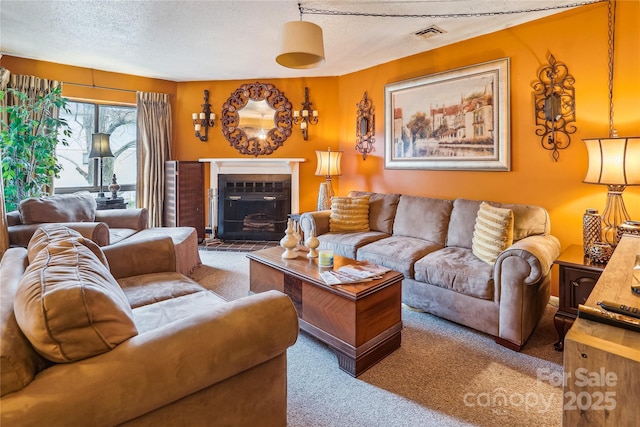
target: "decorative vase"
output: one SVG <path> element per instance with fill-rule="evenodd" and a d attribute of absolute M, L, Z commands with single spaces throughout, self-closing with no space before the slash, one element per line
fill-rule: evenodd
<path fill-rule="evenodd" d="M 620 243 L 619 242 L 623 234 L 627 234 L 629 235 L 640 236 L 640 221 L 628 220 L 618 226 L 617 233 L 617 237 L 616 242 Z"/>
<path fill-rule="evenodd" d="M 307 255 L 308 258 L 316 258 L 318 257 L 318 253 L 316 249 L 317 249 L 319 245 L 319 241 L 315 235 L 315 231 L 311 231 L 310 236 L 306 239 L 305 244 L 305 245 L 309 250 L 308 254 Z"/>
<path fill-rule="evenodd" d="M 280 241 L 280 246 L 286 249 L 285 250 L 281 258 L 288 259 L 293 259 L 297 257 L 296 253 L 294 251 L 298 243 L 298 242 L 294 234 L 293 221 L 289 218 L 287 225 L 286 234 Z"/>
<path fill-rule="evenodd" d="M 600 242 L 602 238 L 601 223 L 601 218 L 596 209 L 587 209 L 583 217 L 583 246 L 584 254 L 588 256 L 590 248 L 594 242 Z"/>
<path fill-rule="evenodd" d="M 591 244 L 589 249 L 588 256 L 591 261 L 596 264 L 606 264 L 609 260 L 613 252 L 613 247 L 607 243 L 599 242 L 595 242 Z"/>
<path fill-rule="evenodd" d="M 116 174 L 114 173 L 112 178 L 112 182 L 109 186 L 108 188 L 112 195 L 112 199 L 115 200 L 118 196 L 117 197 L 117 193 L 121 188 L 121 187 L 117 182 Z"/>

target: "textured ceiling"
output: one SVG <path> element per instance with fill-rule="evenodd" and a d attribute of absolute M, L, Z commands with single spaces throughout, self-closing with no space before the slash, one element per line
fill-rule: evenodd
<path fill-rule="evenodd" d="M 459 13 L 465 14 L 499 12 L 494 16 L 448 18 L 438 17 L 405 18 L 360 16 L 331 16 L 303 13 L 303 20 L 314 22 L 323 28 L 326 62 L 317 68 L 305 70 L 293 70 L 282 67 L 274 61 L 278 50 L 280 29 L 283 23 L 300 19 L 297 1 L 160 1 L 156 0 L 124 1 L 85 0 L 75 1 L 20 1 L 0 0 L 0 52 L 10 55 L 134 75 L 180 81 L 338 76 L 484 34 L 489 33 L 566 10 L 549 8 L 577 4 L 575 0 L 461 0 L 393 1 L 302 1 L 302 7 L 341 11 L 386 14 L 441 15 Z M 422 39 L 412 33 L 433 25 L 447 32 Z M 503 14 L 508 11 L 545 9 L 535 12 Z"/>

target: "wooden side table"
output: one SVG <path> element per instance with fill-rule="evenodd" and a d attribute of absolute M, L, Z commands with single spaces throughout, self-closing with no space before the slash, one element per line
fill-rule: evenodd
<path fill-rule="evenodd" d="M 564 337 L 576 318 L 579 304 L 584 304 L 595 286 L 605 266 L 601 264 L 592 264 L 589 258 L 584 256 L 583 246 L 579 245 L 571 245 L 558 257 L 554 263 L 559 265 L 559 307 L 554 318 L 554 324 L 558 334 L 559 340 L 554 344 L 554 348 L 558 351 L 563 351 L 564 347 Z"/>

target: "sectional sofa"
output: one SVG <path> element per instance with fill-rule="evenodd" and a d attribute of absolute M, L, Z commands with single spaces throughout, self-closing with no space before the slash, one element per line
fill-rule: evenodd
<path fill-rule="evenodd" d="M 473 241 L 478 214 L 482 201 L 463 199 L 450 200 L 406 195 L 352 191 L 349 196 L 355 198 L 368 197 L 368 231 L 330 231 L 332 210 L 309 212 L 300 215 L 300 225 L 307 238 L 313 232 L 320 242 L 319 249 L 330 249 L 339 255 L 358 260 L 366 260 L 404 273 L 402 300 L 407 307 L 433 314 L 489 334 L 501 345 L 519 351 L 534 330 L 549 300 L 551 268 L 560 251 L 559 240 L 550 234 L 550 222 L 548 212 L 540 206 L 487 202 L 490 205 L 512 213 L 512 244 L 499 253 L 493 263 L 487 262 L 474 254 Z"/>
<path fill-rule="evenodd" d="M 198 426 L 215 425 L 238 426 L 285 426 L 287 414 L 286 350 L 297 340 L 299 318 L 287 295 L 273 291 L 250 296 L 228 302 L 177 271 L 172 238 L 159 236 L 141 241 L 131 241 L 102 248 L 73 230 L 55 223 L 38 228 L 27 248 L 18 247 L 7 250 L 0 261 L 0 371 L 1 377 L 0 426 Z"/>
<path fill-rule="evenodd" d="M 21 201 L 17 210 L 7 213 L 8 232 L 11 246 L 27 247 L 32 236 L 41 225 L 47 223 L 63 223 L 68 227 L 74 229 L 100 246 L 104 246 L 117 243 L 147 228 L 148 224 L 148 209 L 140 208 L 105 210 L 97 210 L 96 198 L 86 190 L 77 193 L 67 194 L 58 194 L 46 197 L 39 197 L 29 198 Z"/>

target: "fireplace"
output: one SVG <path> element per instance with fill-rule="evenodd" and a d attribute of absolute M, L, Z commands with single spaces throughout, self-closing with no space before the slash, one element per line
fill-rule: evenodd
<path fill-rule="evenodd" d="M 219 220 L 220 206 L 224 199 L 220 197 L 219 176 L 224 175 L 230 176 L 237 175 L 284 175 L 290 178 L 290 204 L 285 206 L 288 213 L 299 213 L 299 175 L 300 163 L 305 162 L 304 158 L 263 158 L 200 158 L 199 162 L 209 163 L 208 218 L 207 232 L 213 239 L 218 238 L 245 240 L 257 239 L 256 233 L 252 233 L 250 237 L 231 237 L 226 232 L 224 237 L 220 235 L 221 220 Z M 265 218 L 257 215 L 247 218 L 247 225 L 256 228 L 260 227 L 271 228 L 264 224 Z M 280 240 L 284 235 L 284 228 L 282 233 L 269 240 Z M 248 232 L 243 232 L 246 236 Z M 227 226 L 228 233 L 230 230 Z"/>
<path fill-rule="evenodd" d="M 283 174 L 220 174 L 218 178 L 218 237 L 223 240 L 280 240 L 284 235 L 291 204 L 291 176 Z"/>

